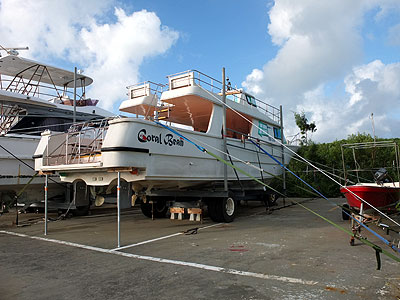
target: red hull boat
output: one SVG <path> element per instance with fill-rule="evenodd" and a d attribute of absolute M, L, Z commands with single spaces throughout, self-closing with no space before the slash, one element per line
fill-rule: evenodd
<path fill-rule="evenodd" d="M 381 208 L 389 206 L 399 201 L 400 197 L 400 188 L 397 182 L 397 185 L 391 184 L 380 185 L 376 184 L 366 184 L 354 185 L 341 188 L 340 191 L 346 198 L 349 205 L 351 207 L 360 209 L 362 203 L 364 203 L 363 210 L 370 209 L 371 206 L 363 202 L 354 195 L 358 196 L 376 208 Z M 350 193 L 353 192 L 354 194 Z"/>

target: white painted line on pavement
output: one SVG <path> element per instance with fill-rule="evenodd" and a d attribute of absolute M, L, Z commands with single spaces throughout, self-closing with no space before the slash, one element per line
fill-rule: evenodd
<path fill-rule="evenodd" d="M 184 233 L 180 232 L 178 233 L 177 233 L 161 237 L 152 239 L 150 240 L 144 241 L 137 243 L 124 246 L 120 247 L 119 247 L 112 249 L 112 251 L 116 251 L 125 249 L 141 245 L 157 241 L 165 239 L 176 236 L 181 235 Z"/>
<path fill-rule="evenodd" d="M 161 237 L 152 239 L 150 240 L 144 241 L 137 243 L 124 246 L 115 248 L 111 250 L 116 251 L 121 250 L 137 246 L 153 242 L 173 237 L 184 234 L 184 232 L 180 232 L 178 233 L 177 233 Z M 198 230 L 206 229 L 208 228 L 215 227 L 215 226 L 223 224 L 224 223 L 216 223 L 218 224 L 214 224 L 207 226 L 198 228 Z"/>
<path fill-rule="evenodd" d="M 211 271 L 224 273 L 229 274 L 255 278 L 279 281 L 288 283 L 292 283 L 306 285 L 316 285 L 320 282 L 315 281 L 289 277 L 272 275 L 243 271 L 208 265 L 196 263 L 174 260 L 154 257 L 127 253 L 122 252 L 110 249 L 106 249 L 98 247 L 90 246 L 64 241 L 22 234 L 9 231 L 5 231 L 1 230 L 0 233 L 21 237 L 26 238 L 54 243 L 78 248 L 104 253 L 117 255 L 125 257 L 138 259 L 148 261 L 177 265 L 189 267 Z"/>

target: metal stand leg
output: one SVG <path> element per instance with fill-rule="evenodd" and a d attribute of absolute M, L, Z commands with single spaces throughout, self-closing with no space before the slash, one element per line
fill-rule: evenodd
<path fill-rule="evenodd" d="M 47 235 L 48 223 L 48 176 L 46 173 L 45 178 L 45 185 L 44 189 L 45 193 L 45 222 L 44 235 Z"/>
<path fill-rule="evenodd" d="M 16 218 L 16 225 L 18 228 L 19 222 L 18 207 L 18 196 L 15 196 L 15 201 L 13 202 L 15 202 Z"/>
<path fill-rule="evenodd" d="M 353 246 L 355 245 L 355 238 L 357 234 L 359 229 L 359 227 L 358 223 L 354 220 L 358 218 L 356 214 L 352 213 L 351 216 L 351 228 L 353 235 L 350 239 L 350 245 Z"/>
<path fill-rule="evenodd" d="M 352 231 L 353 235 L 350 240 L 350 245 L 354 247 L 355 241 L 356 234 L 359 238 L 360 236 L 362 226 L 357 222 L 353 220 L 355 219 L 357 220 L 361 223 L 363 223 L 364 219 L 363 214 L 363 209 L 364 203 L 361 203 L 359 212 L 359 216 L 356 215 L 352 213 L 352 217 L 351 222 Z"/>
<path fill-rule="evenodd" d="M 118 238 L 118 247 L 120 247 L 120 213 L 120 172 L 118 172 L 117 190 L 117 214 L 118 218 L 117 223 L 117 228 L 118 234 L 117 232 Z"/>

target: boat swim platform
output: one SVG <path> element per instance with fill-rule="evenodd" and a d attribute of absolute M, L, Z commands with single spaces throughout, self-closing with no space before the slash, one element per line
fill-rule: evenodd
<path fill-rule="evenodd" d="M 268 213 L 263 206 L 255 202 L 242 205 L 235 222 L 227 224 L 213 223 L 205 213 L 203 225 L 189 220 L 150 219 L 142 215 L 139 208 L 123 210 L 121 217 L 121 248 L 116 250 L 116 208 L 112 206 L 102 209 L 94 209 L 91 216 L 73 218 L 49 223 L 48 237 L 43 235 L 43 214 L 20 214 L 20 222 L 35 218 L 37 222 L 18 228 L 11 226 L 15 214 L 11 212 L 0 217 L 0 239 L 2 254 L 2 268 L 8 272 L 0 272 L 0 286 L 3 299 L 35 299 L 38 290 L 41 298 L 68 296 L 74 298 L 112 298 L 118 293 L 118 299 L 146 299 L 150 298 L 171 299 L 178 295 L 182 299 L 211 298 L 228 299 L 288 299 L 295 295 L 299 299 L 396 299 L 400 288 L 399 264 L 382 255 L 382 270 L 376 271 L 375 251 L 358 243 L 353 247 L 349 246 L 347 235 L 298 206 L 294 205 Z M 310 199 L 302 203 L 348 229 L 351 224 L 341 219 L 341 211 L 322 199 Z M 376 238 L 366 233 L 368 239 L 382 246 Z M 339 204 L 343 204 L 344 198 L 332 199 Z M 17 282 L 23 282 L 24 289 L 15 287 Z M 291 204 L 291 199 L 286 197 L 286 204 Z M 57 214 L 48 214 L 56 219 Z M 197 233 L 192 233 L 194 228 L 198 228 Z"/>

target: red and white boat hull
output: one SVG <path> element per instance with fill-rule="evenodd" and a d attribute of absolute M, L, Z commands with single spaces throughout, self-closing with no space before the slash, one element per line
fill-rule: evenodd
<path fill-rule="evenodd" d="M 350 207 L 360 209 L 362 203 L 364 202 L 363 209 L 366 210 L 371 208 L 370 204 L 376 208 L 380 208 L 387 207 L 399 201 L 400 197 L 400 187 L 398 182 L 394 183 L 386 184 L 383 185 L 373 184 L 360 184 L 344 187 L 340 189 L 341 193 L 345 196 Z M 366 203 L 359 199 L 359 197 L 366 201 Z"/>

